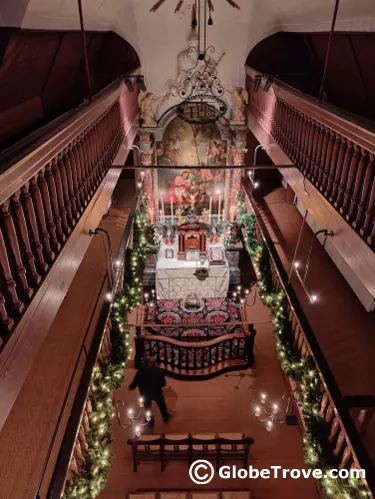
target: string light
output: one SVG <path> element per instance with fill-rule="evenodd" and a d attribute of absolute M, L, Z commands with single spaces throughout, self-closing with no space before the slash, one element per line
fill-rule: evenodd
<path fill-rule="evenodd" d="M 255 228 L 255 222 L 254 215 L 246 210 L 244 195 L 237 199 L 238 221 L 243 230 L 245 247 L 252 260 L 258 279 L 261 301 L 270 308 L 273 316 L 272 322 L 275 328 L 275 333 L 278 337 L 277 350 L 281 365 L 286 375 L 295 382 L 300 400 L 299 404 L 305 425 L 304 448 L 305 462 L 311 468 L 319 467 L 323 471 L 323 475 L 329 476 L 331 469 L 332 455 L 326 455 L 327 443 L 324 439 L 326 427 L 326 421 L 320 412 L 323 390 L 319 373 L 312 358 L 308 356 L 303 358 L 296 344 L 287 309 L 287 298 L 283 291 L 277 291 L 274 286 L 270 266 L 270 257 L 266 246 L 258 244 Z M 340 479 L 334 480 L 328 479 L 321 482 L 322 487 L 328 496 L 335 497 L 370 497 L 366 484 L 362 479 L 356 479 L 351 481 Z M 255 416 L 260 417 L 263 405 L 255 407 Z M 315 303 L 319 300 L 317 295 L 312 295 L 310 299 L 311 303 Z M 267 432 L 272 430 L 272 424 L 266 423 Z M 266 403 L 266 396 L 262 393 L 261 403 Z M 295 262 L 293 267 L 298 268 L 300 262 Z"/>
<path fill-rule="evenodd" d="M 121 386 L 127 359 L 131 352 L 129 345 L 130 333 L 126 323 L 127 314 L 140 302 L 140 284 L 141 270 L 145 259 L 147 242 L 144 234 L 144 230 L 148 222 L 148 201 L 147 196 L 142 196 L 139 208 L 136 213 L 134 226 L 133 243 L 129 276 L 123 292 L 115 296 L 111 311 L 111 336 L 112 350 L 110 362 L 97 364 L 93 370 L 90 398 L 92 406 L 92 411 L 89 416 L 90 420 L 90 431 L 87 435 L 89 458 L 86 462 L 86 468 L 82 474 L 75 475 L 65 489 L 63 499 L 82 499 L 95 498 L 104 487 L 106 483 L 108 470 L 111 465 L 112 456 L 108 448 L 111 440 L 109 430 L 114 413 L 113 409 L 111 393 Z M 106 300 L 113 301 L 112 293 L 107 293 Z M 120 268 L 122 264 L 118 259 L 115 263 L 116 267 Z"/>

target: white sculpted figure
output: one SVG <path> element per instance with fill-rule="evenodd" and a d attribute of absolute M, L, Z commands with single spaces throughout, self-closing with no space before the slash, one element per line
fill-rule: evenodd
<path fill-rule="evenodd" d="M 152 127 L 157 126 L 157 123 L 155 119 L 155 114 L 152 109 L 152 105 L 154 101 L 155 102 L 165 98 L 165 96 L 160 97 L 156 97 L 152 92 L 141 92 L 138 97 L 138 103 L 141 110 L 142 126 L 145 127 L 151 126 Z"/>
<path fill-rule="evenodd" d="M 232 118 L 232 123 L 237 124 L 245 124 L 245 104 L 248 104 L 248 92 L 241 87 L 236 87 L 233 92 L 229 92 L 235 97 L 235 103 Z"/>

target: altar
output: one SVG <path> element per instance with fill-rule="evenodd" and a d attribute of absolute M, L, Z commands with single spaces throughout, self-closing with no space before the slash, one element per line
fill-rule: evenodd
<path fill-rule="evenodd" d="M 189 294 L 194 293 L 200 298 L 225 297 L 227 296 L 229 285 L 229 268 L 226 260 L 220 265 L 210 264 L 207 258 L 202 265 L 201 260 L 195 261 L 180 260 L 177 258 L 178 252 L 178 244 L 168 245 L 162 243 L 156 267 L 156 294 L 158 300 L 185 299 Z M 172 250 L 174 258 L 165 258 L 166 250 Z M 206 269 L 202 276 L 196 269 Z M 208 246 L 208 251 L 213 250 L 215 246 Z M 216 249 L 220 249 L 222 247 L 216 246 Z"/>

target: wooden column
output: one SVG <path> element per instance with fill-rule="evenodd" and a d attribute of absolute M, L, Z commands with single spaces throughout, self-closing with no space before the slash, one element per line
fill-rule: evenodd
<path fill-rule="evenodd" d="M 328 182 L 328 175 L 330 170 L 331 164 L 332 155 L 335 139 L 335 134 L 331 129 L 329 132 L 329 138 L 326 155 L 325 158 L 325 163 L 322 182 L 319 188 L 321 192 L 324 192 L 327 184 Z"/>
<path fill-rule="evenodd" d="M 324 169 L 325 165 L 326 151 L 327 153 L 328 144 L 330 136 L 329 134 L 330 130 L 325 127 L 323 127 L 324 134 L 323 137 L 323 141 L 321 149 L 319 155 L 319 167 L 318 174 L 316 179 L 314 179 L 314 182 L 316 186 L 320 186 L 323 180 Z"/>

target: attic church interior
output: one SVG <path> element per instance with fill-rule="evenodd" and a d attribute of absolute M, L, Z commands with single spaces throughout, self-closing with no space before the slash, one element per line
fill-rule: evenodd
<path fill-rule="evenodd" d="M 359 499 L 375 497 L 375 1 L 369 0 L 0 0 L 0 499 Z"/>

